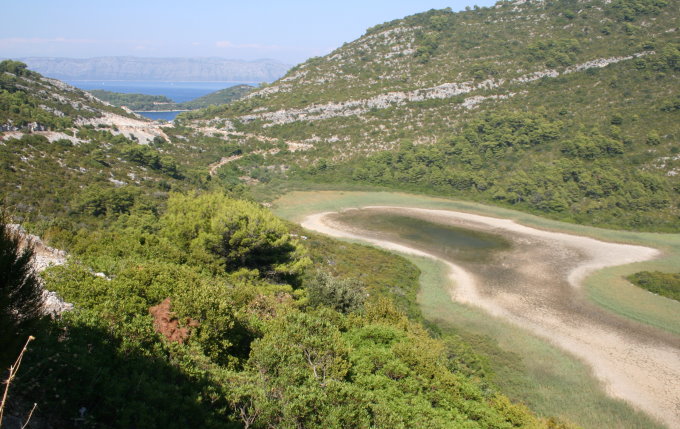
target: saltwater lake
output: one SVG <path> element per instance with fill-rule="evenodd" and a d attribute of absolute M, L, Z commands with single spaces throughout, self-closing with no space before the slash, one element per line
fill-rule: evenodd
<path fill-rule="evenodd" d="M 371 231 L 367 234 L 377 238 L 400 243 L 441 257 L 450 261 L 473 263 L 488 262 L 494 252 L 501 250 L 506 250 L 510 247 L 510 243 L 500 236 L 478 231 L 453 226 L 430 222 L 422 219 L 382 211 L 378 209 L 358 209 L 339 213 L 331 216 L 332 219 L 365 232 Z"/>

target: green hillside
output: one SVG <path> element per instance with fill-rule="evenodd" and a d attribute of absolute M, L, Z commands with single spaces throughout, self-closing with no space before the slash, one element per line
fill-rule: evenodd
<path fill-rule="evenodd" d="M 15 61 L 0 61 L 0 192 L 2 223 L 18 223 L 50 245 L 69 252 L 68 262 L 40 274 L 45 287 L 75 307 L 56 317 L 26 320 L 14 310 L 10 281 L 0 285 L 1 334 L 10 338 L 0 350 L 0 367 L 9 368 L 28 334 L 37 337 L 26 352 L 19 375 L 12 383 L 8 416 L 24 417 L 36 402 L 35 422 L 53 427 L 132 428 L 571 428 L 579 424 L 591 427 L 659 427 L 660 423 L 624 402 L 608 397 L 589 369 L 526 332 L 504 339 L 527 350 L 514 354 L 485 332 L 516 332 L 479 310 L 477 332 L 458 324 L 470 309 L 451 302 L 447 290 L 428 288 L 427 302 L 441 304 L 447 319 L 426 319 L 418 301 L 421 283 L 449 278 L 436 264 L 314 234 L 275 216 L 262 201 L 289 189 L 367 189 L 411 191 L 489 203 L 571 222 L 623 229 L 678 232 L 680 225 L 680 45 L 678 41 L 678 0 L 518 1 L 462 11 L 434 10 L 371 27 L 360 39 L 294 67 L 284 78 L 255 90 L 238 86 L 193 101 L 206 108 L 183 113 L 171 126 L 154 123 L 56 80 L 46 78 Z M 507 398 L 547 398 L 551 406 L 532 410 Z M 652 273 L 649 290 L 668 290 L 665 274 Z M 562 412 L 563 398 L 585 398 Z M 27 328 L 12 330 L 7 319 Z M 2 248 L 3 263 L 13 258 Z"/>
<path fill-rule="evenodd" d="M 241 84 L 220 90 L 192 100 L 178 104 L 183 109 L 191 110 L 204 108 L 226 104 L 239 99 L 254 91 L 256 88 L 250 85 Z"/>
<path fill-rule="evenodd" d="M 0 62 L 0 123 L 1 131 L 16 131 L 29 128 L 36 129 L 62 130 L 74 126 L 78 121 L 82 122 L 102 117 L 107 113 L 112 113 L 127 117 L 131 117 L 128 113 L 121 109 L 105 105 L 87 93 L 57 80 L 44 77 L 35 72 L 28 70 L 25 64 L 17 61 L 7 60 Z M 36 125 L 30 127 L 31 122 Z"/>
<path fill-rule="evenodd" d="M 138 204 L 155 211 L 170 191 L 201 189 L 213 186 L 229 189 L 240 186 L 233 180 L 211 180 L 207 166 L 223 156 L 254 151 L 258 148 L 239 148 L 236 144 L 183 127 L 169 128 L 100 101 L 89 93 L 29 70 L 20 62 L 3 60 L 0 64 L 0 173 L 0 195 L 18 220 L 39 225 L 44 228 L 73 219 L 103 218 L 107 214 L 127 214 Z"/>
<path fill-rule="evenodd" d="M 121 93 L 103 90 L 89 90 L 88 92 L 103 101 L 105 101 L 115 106 L 120 107 L 124 106 L 133 111 L 158 110 L 174 110 L 175 103 L 167 97 L 163 96 L 152 95 L 132 93 Z"/>
<path fill-rule="evenodd" d="M 247 133 L 267 141 L 294 142 L 299 149 L 266 157 L 264 163 L 242 159 L 237 175 L 261 179 L 263 168 L 271 172 L 285 171 L 288 178 L 308 178 L 313 181 L 350 182 L 462 197 L 515 207 L 559 219 L 610 227 L 668 231 L 678 231 L 680 194 L 678 140 L 680 134 L 678 100 L 680 53 L 677 38 L 677 2 L 623 0 L 608 2 L 596 1 L 502 2 L 493 7 L 457 13 L 435 10 L 372 27 L 365 35 L 322 58 L 314 58 L 292 69 L 286 77 L 242 100 L 219 109 L 184 114 L 183 121 L 197 125 L 208 119 L 226 133 Z"/>
<path fill-rule="evenodd" d="M 2 62 L 0 157 L 2 168 L 2 264 L 10 274 L 16 264 L 5 222 L 16 222 L 69 254 L 67 265 L 49 268 L 38 282 L 33 275 L 0 284 L 1 366 L 8 369 L 28 335 L 36 337 L 24 355 L 18 378 L 12 380 L 5 419 L 22 419 L 31 411 L 33 422 L 48 422 L 56 428 L 69 426 L 120 428 L 250 427 L 367 428 L 424 427 L 514 428 L 570 428 L 554 418 L 540 417 L 500 393 L 477 354 L 458 336 L 426 330 L 415 300 L 419 270 L 401 257 L 363 246 L 342 244 L 328 238 L 305 235 L 250 199 L 241 185 L 209 175 L 207 166 L 216 156 L 242 153 L 237 145 L 186 127 L 165 128 L 105 105 L 77 89 L 27 70 L 22 63 Z M 17 295 L 12 287 L 40 284 L 76 307 L 52 319 L 15 313 Z M 34 401 L 40 408 L 29 411 Z M 358 257 L 367 264 L 353 262 Z"/>

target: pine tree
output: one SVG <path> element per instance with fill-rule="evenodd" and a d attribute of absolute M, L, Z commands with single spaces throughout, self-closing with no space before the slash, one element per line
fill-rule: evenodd
<path fill-rule="evenodd" d="M 29 246 L 21 248 L 19 235 L 10 230 L 3 218 L 0 222 L 0 343 L 3 350 L 0 354 L 0 360 L 4 360 L 6 352 L 11 356 L 15 354 L 15 347 L 22 343 L 29 334 L 28 330 L 42 315 L 42 288 L 32 265 L 32 260 L 34 253 L 33 248 Z"/>

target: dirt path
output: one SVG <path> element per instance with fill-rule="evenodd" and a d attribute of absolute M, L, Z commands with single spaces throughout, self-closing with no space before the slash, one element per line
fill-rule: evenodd
<path fill-rule="evenodd" d="M 304 227 L 333 236 L 367 241 L 387 249 L 441 260 L 448 266 L 451 280 L 456 284 L 449 291 L 455 301 L 479 307 L 495 316 L 503 318 L 548 340 L 586 362 L 611 396 L 623 399 L 672 427 L 680 427 L 680 338 L 607 312 L 589 302 L 581 290 L 582 279 L 597 269 L 651 259 L 659 255 L 658 251 L 647 247 L 608 243 L 590 238 L 530 228 L 507 220 L 451 211 L 392 207 L 366 207 L 365 210 L 403 214 L 443 224 L 450 224 L 501 235 L 512 242 L 511 249 L 497 253 L 492 260 L 481 263 L 445 260 L 427 249 L 401 244 L 392 237 L 369 231 L 360 231 L 333 218 L 332 212 L 310 215 L 301 223 Z"/>
<path fill-rule="evenodd" d="M 234 161 L 239 159 L 243 157 L 243 155 L 232 155 L 234 156 L 227 157 L 223 157 L 217 162 L 209 165 L 209 172 L 210 176 L 214 176 L 219 168 L 226 164 Z"/>

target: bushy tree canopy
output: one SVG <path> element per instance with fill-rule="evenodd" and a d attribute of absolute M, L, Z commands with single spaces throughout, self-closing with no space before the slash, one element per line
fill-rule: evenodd
<path fill-rule="evenodd" d="M 218 193 L 208 193 L 199 195 L 186 195 L 174 194 L 169 198 L 167 211 L 161 220 L 162 226 L 162 233 L 182 246 L 194 260 L 207 264 L 215 268 L 235 271 L 240 269 L 257 270 L 260 276 L 276 280 L 294 280 L 309 263 L 302 245 L 288 233 L 286 225 L 271 213 L 254 203 L 230 198 Z"/>

